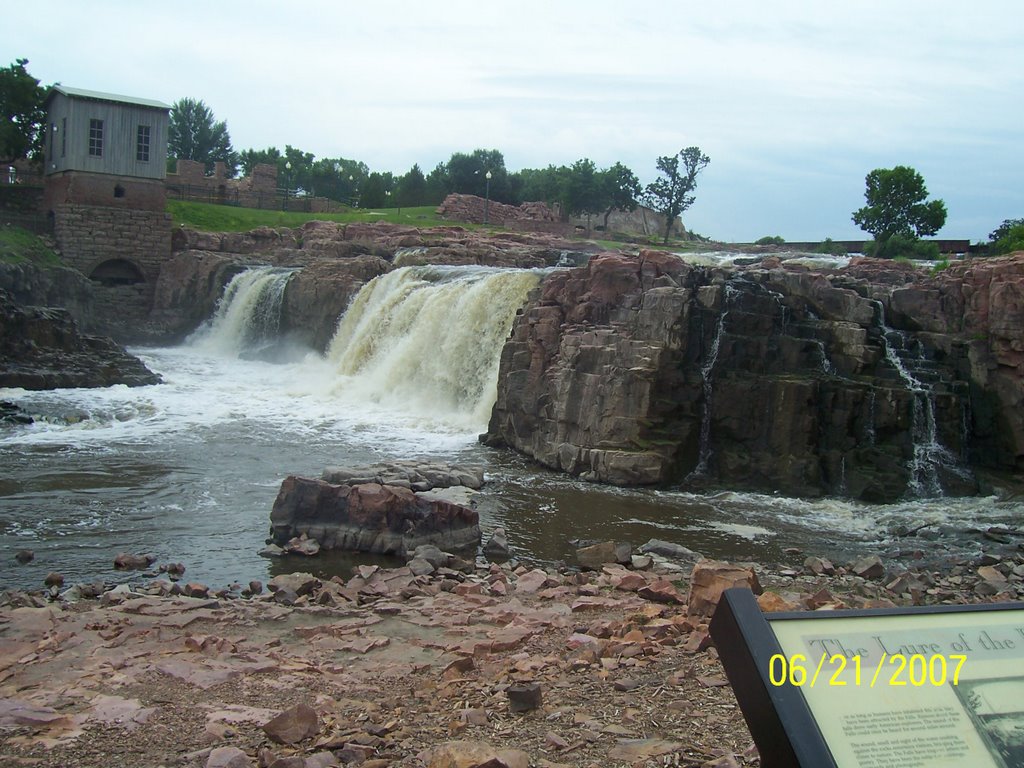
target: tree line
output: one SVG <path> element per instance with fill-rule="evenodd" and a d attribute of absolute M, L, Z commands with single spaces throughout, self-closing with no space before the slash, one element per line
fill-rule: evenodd
<path fill-rule="evenodd" d="M 234 150 L 226 122 L 218 119 L 203 101 L 184 97 L 171 106 L 168 143 L 169 165 L 182 158 L 203 162 L 211 171 L 215 162 L 223 162 L 230 177 L 250 174 L 258 163 L 275 165 L 279 183 L 288 194 L 309 194 L 367 208 L 437 205 L 450 193 L 472 194 L 508 204 L 536 201 L 558 204 L 563 216 L 602 217 L 605 228 L 612 210 L 632 211 L 642 204 L 666 216 L 663 240 L 667 243 L 673 222 L 694 203 L 697 178 L 711 161 L 696 145 L 656 159 L 657 178 L 644 188 L 633 171 L 619 162 L 602 169 L 585 157 L 572 164 L 509 172 L 500 150 L 479 148 L 468 153 L 457 152 L 425 174 L 417 163 L 403 175 L 371 171 L 364 162 L 345 158 L 318 158 L 295 147 Z M 936 233 L 945 223 L 947 213 L 943 200 L 928 200 L 923 178 L 913 168 L 898 166 L 891 169 L 877 169 L 866 175 L 866 205 L 852 213 L 853 222 L 874 236 L 869 254 L 885 258 L 934 256 L 935 246 L 919 239 Z M 46 118 L 44 103 L 47 91 L 27 70 L 28 59 L 20 58 L 0 72 L 0 162 L 7 164 L 26 159 L 42 163 Z M 989 252 L 995 254 L 1024 250 L 1024 219 L 1007 219 L 989 235 Z"/>
<path fill-rule="evenodd" d="M 170 112 L 168 165 L 181 158 L 204 162 L 211 169 L 216 162 L 223 162 L 229 176 L 251 174 L 258 164 L 271 164 L 277 168 L 279 184 L 287 193 L 310 194 L 365 208 L 437 206 L 451 193 L 471 194 L 514 206 L 531 200 L 557 204 L 564 218 L 602 216 L 604 228 L 613 210 L 634 211 L 641 203 L 667 216 L 663 240 L 667 241 L 674 220 L 693 203 L 697 177 L 711 160 L 695 146 L 671 156 L 659 157 L 655 163 L 661 177 L 643 188 L 636 174 L 620 162 L 603 169 L 585 157 L 571 164 L 510 172 L 499 149 L 476 149 L 469 153 L 457 152 L 425 174 L 417 163 L 404 174 L 370 171 L 365 163 L 347 158 L 319 158 L 287 144 L 283 152 L 277 148 L 233 150 L 227 128 L 202 101 L 186 98 L 176 101 Z"/>

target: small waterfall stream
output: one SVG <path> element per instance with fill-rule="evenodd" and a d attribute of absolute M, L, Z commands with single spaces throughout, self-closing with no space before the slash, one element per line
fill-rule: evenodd
<path fill-rule="evenodd" d="M 227 285 L 211 320 L 190 337 L 189 343 L 203 350 L 236 357 L 263 358 L 279 343 L 281 309 L 287 283 L 298 270 L 265 266 L 251 268 L 234 276 Z"/>
<path fill-rule="evenodd" d="M 713 381 L 712 374 L 718 358 L 721 342 L 725 329 L 725 321 L 729 311 L 729 301 L 734 289 L 726 283 L 724 290 L 723 305 L 709 351 L 701 368 L 703 394 L 702 417 L 698 451 L 698 463 L 690 474 L 689 478 L 700 477 L 706 474 L 712 451 L 710 438 L 713 400 Z"/>
<path fill-rule="evenodd" d="M 908 491 L 912 497 L 935 497 L 944 495 L 939 475 L 939 468 L 944 465 L 955 471 L 959 468 L 956 457 L 939 441 L 936 415 L 936 395 L 934 385 L 927 383 L 917 369 L 926 359 L 922 346 L 906 332 L 889 327 L 885 322 L 884 305 L 878 302 L 877 307 L 882 343 L 886 358 L 913 397 L 911 413 L 911 434 L 913 453 L 908 465 L 909 476 Z"/>

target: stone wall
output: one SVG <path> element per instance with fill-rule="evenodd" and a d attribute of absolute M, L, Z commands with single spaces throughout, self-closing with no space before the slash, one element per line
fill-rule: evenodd
<path fill-rule="evenodd" d="M 122 341 L 136 341 L 152 304 L 154 287 L 163 265 L 170 258 L 172 221 L 169 213 L 133 209 L 69 204 L 56 206 L 54 210 L 54 237 L 65 264 L 94 279 L 112 271 L 120 279 L 100 281 L 94 293 L 93 315 L 99 328 Z"/>
<path fill-rule="evenodd" d="M 257 164 L 249 176 L 237 179 L 228 178 L 225 163 L 219 162 L 215 163 L 213 174 L 207 175 L 204 163 L 178 158 L 175 172 L 167 174 L 165 181 L 167 193 L 171 198 L 260 209 L 274 209 L 318 213 L 332 212 L 344 208 L 340 203 L 323 197 L 303 196 L 279 188 L 277 169 L 274 164 Z"/>
<path fill-rule="evenodd" d="M 437 209 L 438 215 L 451 220 L 483 224 L 486 218 L 488 223 L 498 226 L 510 226 L 513 222 L 523 224 L 526 229 L 531 222 L 559 223 L 558 212 L 542 202 L 527 202 L 517 206 L 509 205 L 471 195 L 457 194 L 449 194 Z"/>
<path fill-rule="evenodd" d="M 588 222 L 587 217 L 571 217 L 566 221 L 562 220 L 558 206 L 550 206 L 543 202 L 525 202 L 518 206 L 509 205 L 471 195 L 449 194 L 437 209 L 437 214 L 449 220 L 481 224 L 486 220 L 491 224 L 521 231 L 535 231 L 567 236 L 578 234 L 591 234 L 604 230 L 604 214 L 593 214 Z M 646 237 L 660 236 L 664 234 L 665 216 L 647 208 L 639 207 L 633 211 L 612 211 L 609 216 L 607 230 Z M 672 236 L 679 238 L 686 236 L 686 230 L 677 218 L 671 232 Z"/>
<path fill-rule="evenodd" d="M 665 215 L 641 206 L 633 211 L 613 210 L 609 215 L 607 227 L 604 226 L 604 214 L 595 214 L 590 217 L 589 225 L 592 232 L 606 231 L 646 237 L 663 237 L 665 229 Z M 671 230 L 671 237 L 680 238 L 686 237 L 686 231 L 678 217 Z M 569 222 L 574 225 L 585 229 L 588 225 L 587 217 L 572 217 Z"/>

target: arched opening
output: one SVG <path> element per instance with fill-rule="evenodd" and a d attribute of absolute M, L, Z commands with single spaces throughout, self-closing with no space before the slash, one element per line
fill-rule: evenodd
<path fill-rule="evenodd" d="M 145 278 L 139 268 L 130 261 L 123 259 L 111 259 L 101 263 L 95 267 L 89 277 L 92 281 L 97 282 L 105 286 L 112 286 L 133 285 L 145 282 Z"/>

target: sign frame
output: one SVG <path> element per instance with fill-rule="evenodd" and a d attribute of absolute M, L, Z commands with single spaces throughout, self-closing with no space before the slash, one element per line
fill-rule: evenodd
<path fill-rule="evenodd" d="M 731 588 L 723 592 L 709 629 L 727 676 L 761 756 L 764 768 L 839 768 L 836 759 L 801 688 L 788 682 L 773 684 L 771 677 L 772 658 L 787 658 L 781 643 L 770 624 L 792 621 L 849 620 L 851 629 L 857 627 L 858 620 L 897 617 L 932 616 L 938 614 L 975 614 L 1011 610 L 1024 612 L 1024 602 L 960 605 L 944 605 L 865 609 L 763 613 L 751 591 L 746 588 Z"/>

